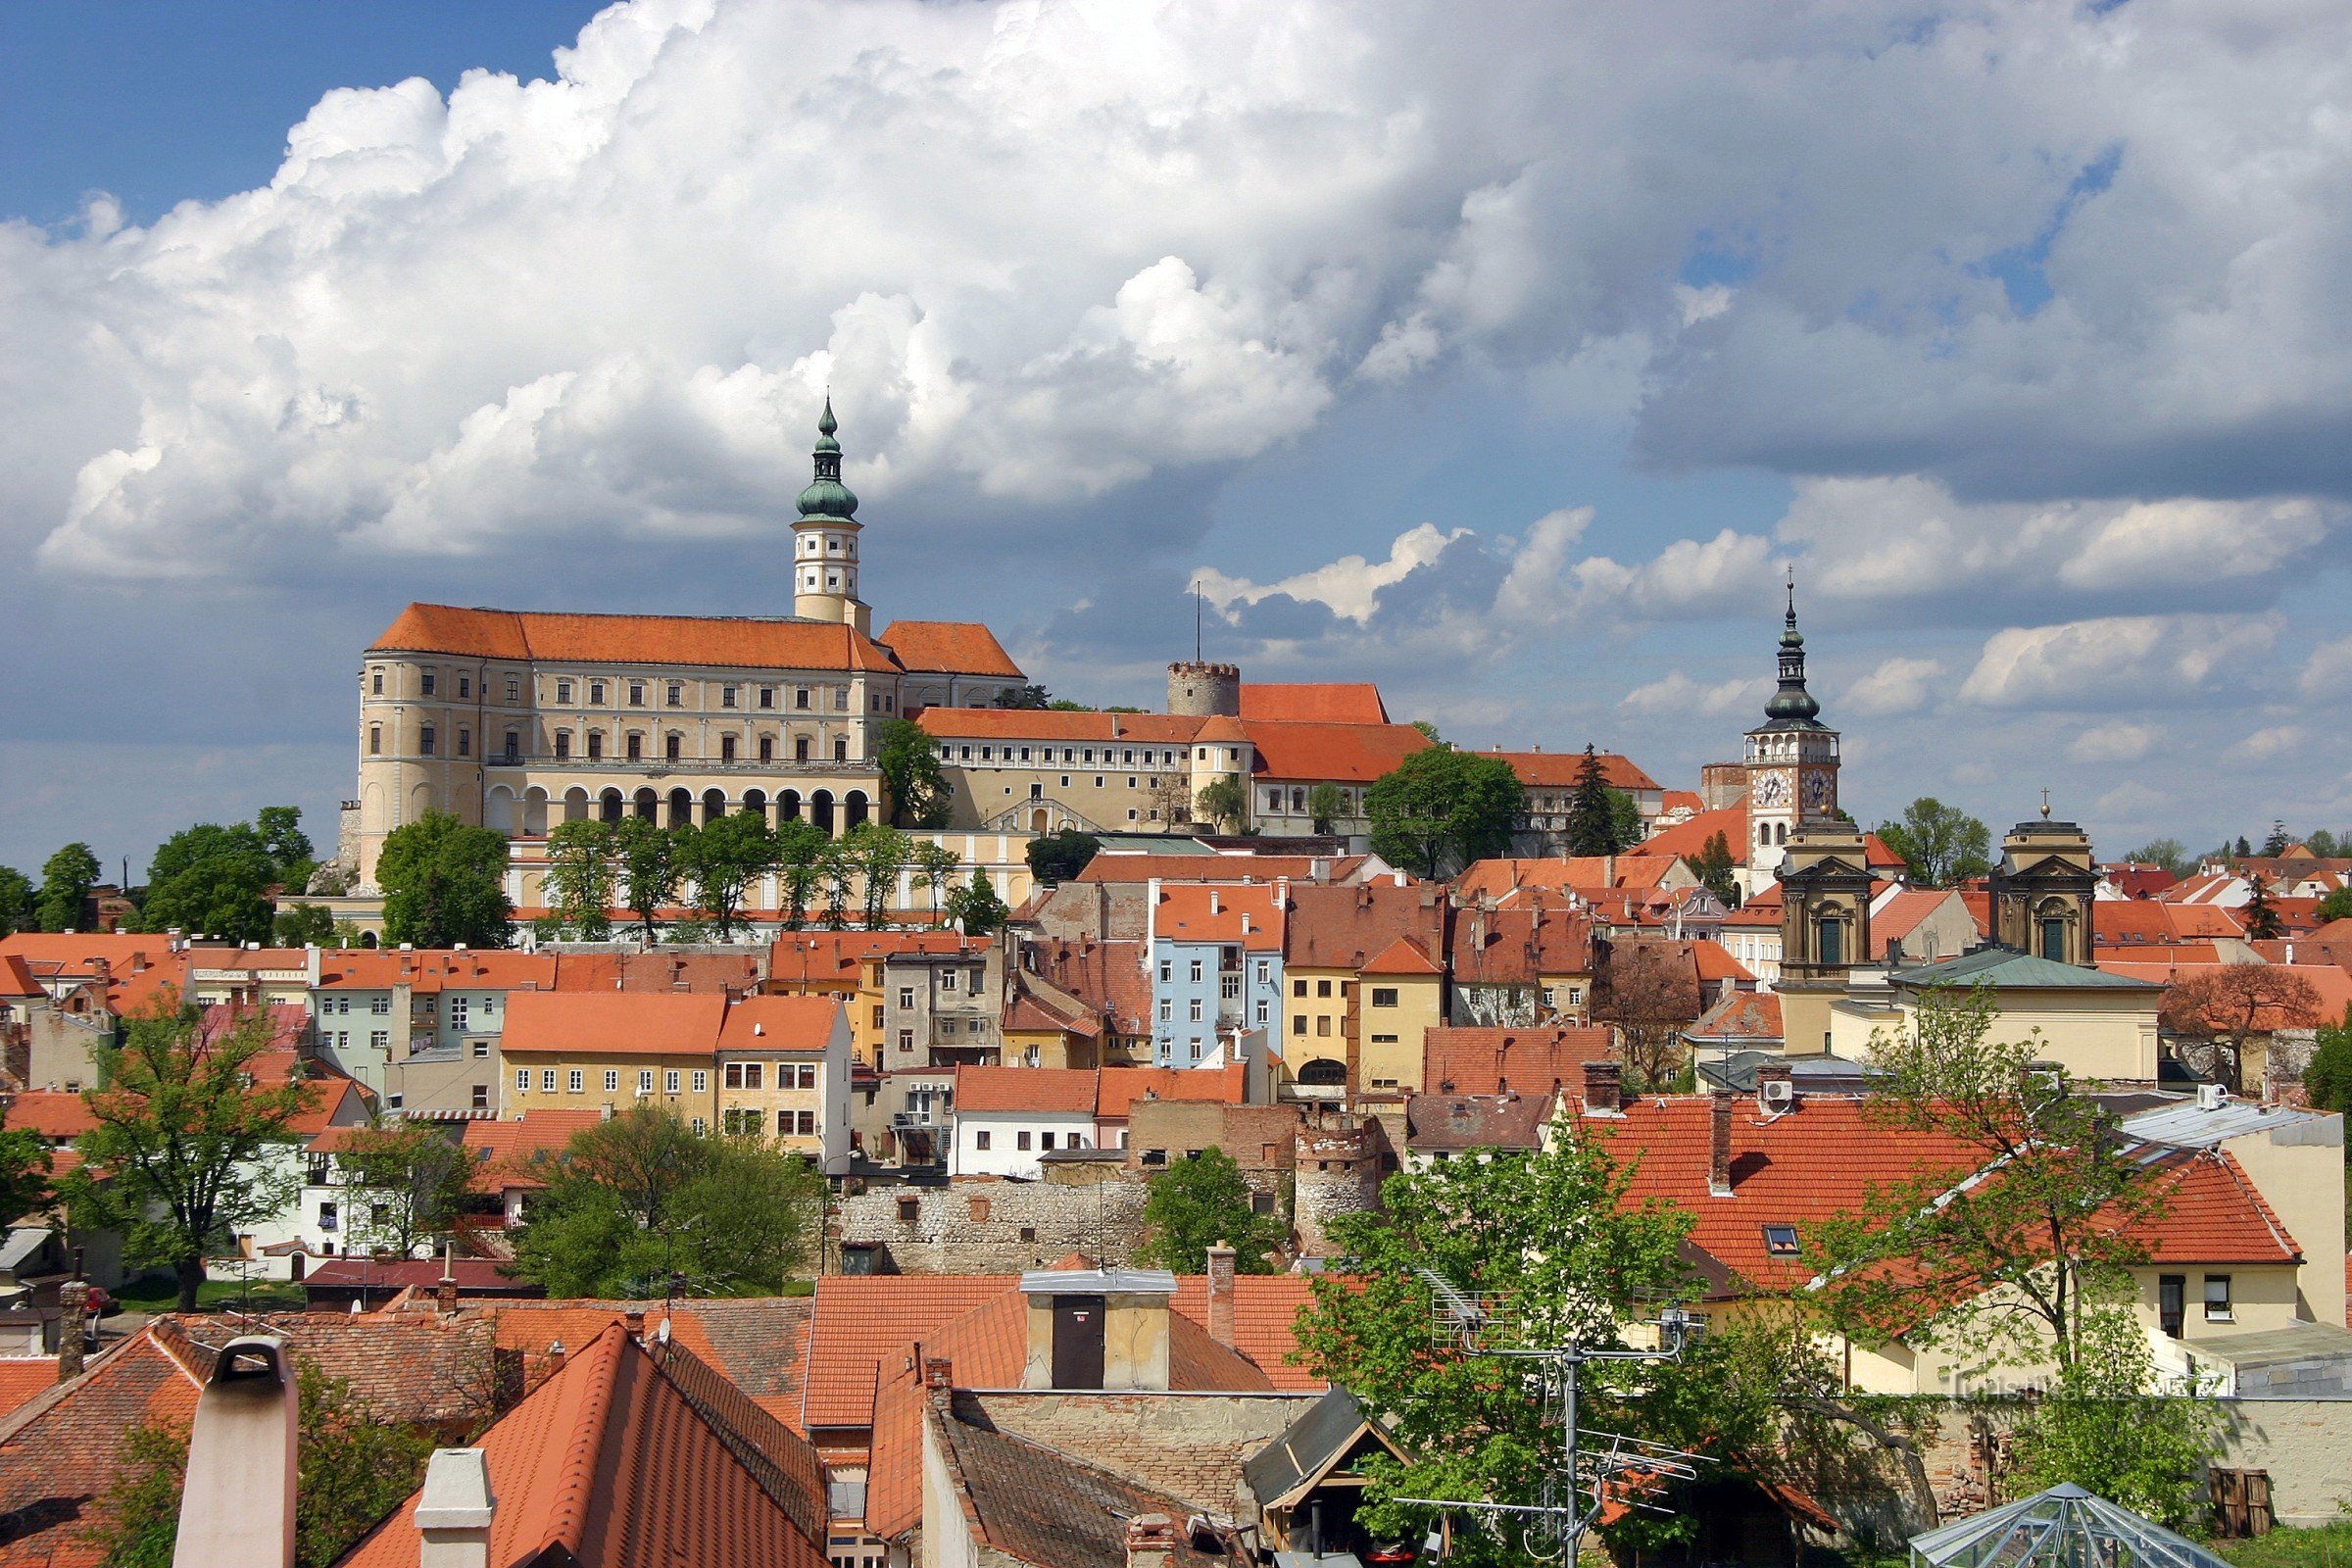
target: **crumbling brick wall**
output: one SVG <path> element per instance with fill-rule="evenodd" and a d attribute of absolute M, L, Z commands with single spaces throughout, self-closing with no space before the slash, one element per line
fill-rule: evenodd
<path fill-rule="evenodd" d="M 1023 1181 L 1000 1177 L 959 1178 L 943 1186 L 877 1185 L 842 1200 L 839 1210 L 842 1242 L 881 1244 L 898 1272 L 910 1275 L 1013 1273 L 1046 1265 L 1075 1250 L 1111 1266 L 1128 1262 L 1141 1238 L 1146 1183 L 1117 1172 L 1105 1180 L 1101 1167 L 1093 1167 L 1082 1181 Z"/>

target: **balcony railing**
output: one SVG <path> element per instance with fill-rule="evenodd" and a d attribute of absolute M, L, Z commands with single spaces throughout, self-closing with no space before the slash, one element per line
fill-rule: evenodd
<path fill-rule="evenodd" d="M 873 776 L 879 769 L 872 760 L 799 760 L 780 758 L 770 760 L 689 758 L 631 760 L 610 757 L 592 760 L 577 755 L 562 759 L 550 754 L 508 755 L 501 753 L 484 759 L 484 765 L 493 768 L 536 768 L 570 772 L 623 774 L 652 780 L 678 774 L 753 774 L 784 772 Z"/>

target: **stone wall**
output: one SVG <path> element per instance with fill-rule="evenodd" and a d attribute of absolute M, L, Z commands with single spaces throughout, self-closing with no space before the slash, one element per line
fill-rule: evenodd
<path fill-rule="evenodd" d="M 999 1177 L 958 1178 L 943 1186 L 875 1185 L 841 1201 L 837 1210 L 843 1243 L 881 1243 L 897 1272 L 909 1275 L 1012 1273 L 1048 1264 L 1075 1250 L 1112 1266 L 1128 1261 L 1140 1240 L 1146 1184 L 1119 1174 L 1107 1181 L 1099 1166 L 1082 1168 L 1077 1180 L 1022 1181 Z"/>
<path fill-rule="evenodd" d="M 1330 1242 L 1325 1227 L 1338 1215 L 1367 1211 L 1378 1204 L 1383 1141 L 1377 1124 L 1339 1116 L 1328 1124 L 1303 1127 L 1297 1136 L 1293 1224 L 1299 1250 L 1308 1256 L 1327 1252 Z"/>

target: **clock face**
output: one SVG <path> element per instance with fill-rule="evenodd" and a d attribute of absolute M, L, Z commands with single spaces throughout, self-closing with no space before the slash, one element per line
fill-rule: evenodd
<path fill-rule="evenodd" d="M 1789 802 L 1790 789 L 1788 777 L 1785 773 L 1775 771 L 1764 774 L 1756 786 L 1756 801 L 1759 806 L 1770 808 L 1784 807 Z"/>
<path fill-rule="evenodd" d="M 1809 773 L 1804 782 L 1804 799 L 1807 809 L 1827 814 L 1833 808 L 1835 792 L 1833 779 L 1826 771 Z"/>

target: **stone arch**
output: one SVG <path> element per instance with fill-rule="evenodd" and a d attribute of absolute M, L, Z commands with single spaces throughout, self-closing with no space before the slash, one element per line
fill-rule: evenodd
<path fill-rule="evenodd" d="M 634 792 L 633 805 L 635 816 L 647 821 L 658 821 L 660 808 L 660 795 L 650 787 L 642 787 Z"/>
<path fill-rule="evenodd" d="M 609 787 L 602 792 L 599 802 L 601 819 L 607 823 L 616 823 L 623 819 L 625 808 L 625 798 L 617 788 Z"/>
<path fill-rule="evenodd" d="M 829 835 L 835 833 L 835 805 L 834 798 L 829 790 L 819 789 L 810 794 L 808 804 L 810 820 L 815 826 Z"/>
<path fill-rule="evenodd" d="M 1043 807 L 1038 807 L 1029 812 L 1029 831 L 1040 834 L 1048 833 L 1051 829 L 1051 814 L 1049 809 Z"/>
<path fill-rule="evenodd" d="M 379 939 L 377 933 L 370 931 L 366 931 L 361 934 L 360 944 L 364 949 L 375 949 L 379 944 Z"/>
<path fill-rule="evenodd" d="M 667 799 L 667 826 L 674 829 L 688 824 L 692 821 L 693 796 L 688 790 L 681 787 L 670 790 Z"/>
<path fill-rule="evenodd" d="M 1330 1057 L 1314 1057 L 1303 1062 L 1298 1070 L 1297 1080 L 1299 1085 L 1307 1087 L 1346 1087 L 1347 1071 L 1344 1060 Z"/>
<path fill-rule="evenodd" d="M 717 820 L 726 814 L 728 804 L 722 790 L 714 788 L 704 791 L 701 799 L 703 818 L 706 822 Z"/>
<path fill-rule="evenodd" d="M 485 825 L 510 837 L 514 835 L 516 816 L 516 800 L 512 790 L 505 785 L 492 787 L 485 799 Z"/>
<path fill-rule="evenodd" d="M 526 837 L 544 837 L 548 829 L 550 800 L 545 788 L 533 785 L 527 790 L 523 798 L 522 834 Z"/>
<path fill-rule="evenodd" d="M 759 816 L 764 822 L 768 820 L 768 802 L 764 791 L 756 788 L 746 790 L 743 796 L 741 807 L 743 813 Z"/>
<path fill-rule="evenodd" d="M 851 790 L 845 798 L 845 830 L 853 830 L 866 822 L 870 813 L 870 801 L 863 790 Z"/>
<path fill-rule="evenodd" d="M 402 819 L 404 825 L 420 820 L 433 808 L 433 792 L 430 783 L 419 782 L 411 787 L 408 793 L 407 808 Z"/>
<path fill-rule="evenodd" d="M 777 797 L 777 822 L 800 820 L 804 805 L 799 791 L 787 789 L 780 792 Z"/>
<path fill-rule="evenodd" d="M 574 786 L 566 790 L 562 802 L 563 818 L 565 822 L 584 820 L 589 816 L 590 799 L 584 787 Z"/>

